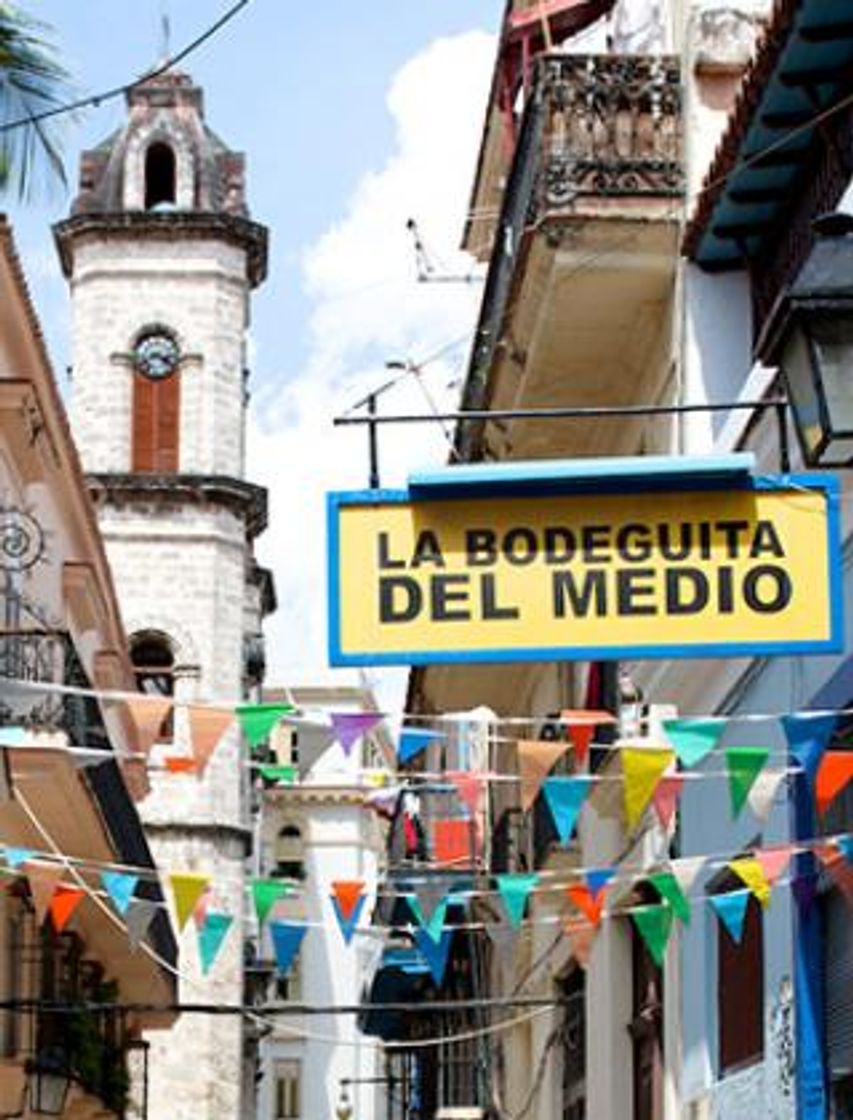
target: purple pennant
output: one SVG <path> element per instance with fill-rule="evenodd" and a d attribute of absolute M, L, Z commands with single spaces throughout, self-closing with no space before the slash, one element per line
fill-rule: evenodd
<path fill-rule="evenodd" d="M 833 714 L 812 715 L 804 712 L 784 716 L 781 721 L 784 728 L 792 755 L 806 773 L 809 783 L 813 783 L 821 759 L 836 726 L 837 716 Z"/>
<path fill-rule="evenodd" d="M 589 870 L 585 874 L 586 884 L 594 902 L 600 893 L 615 875 L 615 868 L 602 868 Z"/>
<path fill-rule="evenodd" d="M 332 728 L 334 736 L 340 744 L 345 754 L 349 756 L 353 746 L 358 739 L 383 719 L 383 714 L 374 712 L 351 712 L 341 713 L 333 712 L 331 716 Z"/>

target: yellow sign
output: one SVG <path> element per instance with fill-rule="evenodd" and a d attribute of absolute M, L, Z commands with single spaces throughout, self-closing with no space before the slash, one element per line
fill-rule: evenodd
<path fill-rule="evenodd" d="M 471 496 L 413 502 L 406 493 L 330 495 L 330 662 L 337 665 L 519 660 L 728 656 L 780 652 L 828 652 L 842 648 L 836 496 L 827 482 L 796 485 L 770 478 L 741 489 L 519 497 Z"/>

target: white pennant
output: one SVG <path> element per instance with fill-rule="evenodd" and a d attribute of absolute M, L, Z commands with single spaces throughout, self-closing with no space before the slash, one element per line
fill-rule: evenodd
<path fill-rule="evenodd" d="M 785 776 L 785 770 L 769 770 L 765 768 L 758 775 L 750 789 L 747 796 L 747 801 L 753 814 L 762 822 L 766 821 L 781 782 Z"/>

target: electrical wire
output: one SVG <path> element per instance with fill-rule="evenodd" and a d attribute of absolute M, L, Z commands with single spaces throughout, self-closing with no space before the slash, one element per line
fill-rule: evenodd
<path fill-rule="evenodd" d="M 99 93 L 28 115 L 0 125 L 0 134 L 34 125 L 50 118 L 75 112 L 88 107 L 98 107 L 103 103 L 126 94 L 136 88 L 160 76 L 193 53 L 216 34 L 244 8 L 249 4 L 251 0 L 239 0 L 202 33 L 174 55 L 143 76 L 130 82 L 107 89 Z"/>

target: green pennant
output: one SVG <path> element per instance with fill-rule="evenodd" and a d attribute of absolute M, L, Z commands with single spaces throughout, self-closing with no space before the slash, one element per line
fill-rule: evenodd
<path fill-rule="evenodd" d="M 725 752 L 732 806 L 733 816 L 737 818 L 756 779 L 769 758 L 769 747 L 728 747 Z"/>
<path fill-rule="evenodd" d="M 691 910 L 690 903 L 681 886 L 673 873 L 669 872 L 659 872 L 648 876 L 648 881 L 655 887 L 662 899 L 670 905 L 675 915 L 686 925 L 690 924 Z"/>
<path fill-rule="evenodd" d="M 665 903 L 658 905 L 649 905 L 632 908 L 630 914 L 654 961 L 659 967 L 663 966 L 665 949 L 670 935 L 674 915 L 671 907 Z"/>
<path fill-rule="evenodd" d="M 252 893 L 259 926 L 263 926 L 270 911 L 277 901 L 289 894 L 291 889 L 289 885 L 278 880 L 258 879 L 252 881 Z"/>
<path fill-rule="evenodd" d="M 259 767 L 259 771 L 263 778 L 269 781 L 278 781 L 293 784 L 297 776 L 297 767 L 293 765 L 263 765 Z"/>
<path fill-rule="evenodd" d="M 237 706 L 236 711 L 241 731 L 252 749 L 262 743 L 284 715 L 294 712 L 294 706 L 286 703 L 275 704 L 246 704 Z"/>

